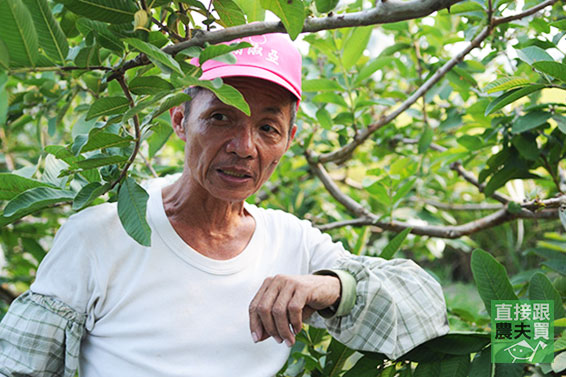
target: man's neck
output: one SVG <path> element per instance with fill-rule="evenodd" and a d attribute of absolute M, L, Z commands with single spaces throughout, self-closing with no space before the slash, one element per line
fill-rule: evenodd
<path fill-rule="evenodd" d="M 162 192 L 163 204 L 167 217 L 175 230 L 183 240 L 199 253 L 214 259 L 230 259 L 242 252 L 251 238 L 255 229 L 255 222 L 253 218 L 244 208 L 244 202 L 231 202 L 212 197 L 204 190 L 200 190 L 182 177 L 172 185 L 163 188 Z"/>

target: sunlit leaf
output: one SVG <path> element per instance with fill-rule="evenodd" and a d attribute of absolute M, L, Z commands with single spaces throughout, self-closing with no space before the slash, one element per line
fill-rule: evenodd
<path fill-rule="evenodd" d="M 151 44 L 145 42 L 139 39 L 133 38 L 127 38 L 123 40 L 130 45 L 140 51 L 146 54 L 147 56 L 152 62 L 161 64 L 182 75 L 183 73 L 180 67 L 178 62 L 173 59 L 172 56 L 167 54 L 158 48 Z"/>
<path fill-rule="evenodd" d="M 123 97 L 119 97 L 104 97 L 97 100 L 90 107 L 85 120 L 90 120 L 99 117 L 104 116 L 124 113 L 129 107 L 129 102 L 127 98 Z"/>
<path fill-rule="evenodd" d="M 561 81 L 566 83 L 566 64 L 552 61 L 541 61 L 533 63 L 533 67 L 542 72 L 546 73 L 555 78 Z"/>
<path fill-rule="evenodd" d="M 261 5 L 264 9 L 272 11 L 280 19 L 292 40 L 295 40 L 303 28 L 305 17 L 305 8 L 302 0 L 261 0 Z"/>
<path fill-rule="evenodd" d="M 212 2 L 214 7 L 220 18 L 228 27 L 240 25 L 246 22 L 245 16 L 242 10 L 237 3 L 232 0 L 213 0 Z"/>
<path fill-rule="evenodd" d="M 74 197 L 74 193 L 70 191 L 57 189 L 49 187 L 35 187 L 21 193 L 15 197 L 8 203 L 4 209 L 4 216 L 16 216 L 20 217 L 34 212 L 47 206 L 69 200 Z"/>
<path fill-rule="evenodd" d="M 485 115 L 489 115 L 509 104 L 523 97 L 540 90 L 546 86 L 538 83 L 521 88 L 514 89 L 510 91 L 503 94 L 492 101 L 487 107 L 485 111 Z"/>
<path fill-rule="evenodd" d="M 67 9 L 79 15 L 95 20 L 116 24 L 132 22 L 134 18 L 134 14 L 137 10 L 134 2 L 126 0 L 61 0 Z"/>

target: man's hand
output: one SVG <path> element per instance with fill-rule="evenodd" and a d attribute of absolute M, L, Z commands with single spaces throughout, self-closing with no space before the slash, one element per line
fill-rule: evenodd
<path fill-rule="evenodd" d="M 283 275 L 278 275 L 266 279 L 251 302 L 249 309 L 250 321 L 250 328 L 254 342 L 262 341 L 272 336 L 279 344 L 284 340 L 289 347 L 295 343 L 295 335 L 301 330 L 303 320 L 309 318 L 314 311 L 326 308 L 335 303 L 340 297 L 340 281 L 336 276 L 316 275 L 297 275 L 293 276 Z"/>

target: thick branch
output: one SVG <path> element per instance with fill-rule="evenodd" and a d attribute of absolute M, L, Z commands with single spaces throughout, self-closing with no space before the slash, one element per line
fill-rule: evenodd
<path fill-rule="evenodd" d="M 363 11 L 318 18 L 306 18 L 302 33 L 313 33 L 318 31 L 349 27 L 364 26 L 398 22 L 399 21 L 424 17 L 436 11 L 446 8 L 463 0 L 414 0 L 408 1 L 396 0 L 378 1 L 375 8 Z M 215 44 L 249 36 L 271 33 L 285 33 L 286 31 L 282 23 L 278 21 L 270 21 L 268 22 L 258 22 L 212 31 L 208 31 L 200 33 L 189 40 L 165 47 L 163 51 L 173 55 L 191 46 L 202 46 L 206 43 Z M 134 67 L 151 64 L 145 55 L 141 54 L 125 63 L 116 70 L 122 73 Z M 112 75 L 109 79 L 116 79 L 118 75 Z"/>
<path fill-rule="evenodd" d="M 555 219 L 559 215 L 557 210 L 561 205 L 566 206 L 566 196 L 549 199 L 541 201 L 537 200 L 521 204 L 521 210 L 517 213 L 509 211 L 507 206 L 489 215 L 465 224 L 454 226 L 444 226 L 414 224 L 396 221 L 380 221 L 378 216 L 372 213 L 350 197 L 342 192 L 320 163 L 315 163 L 307 153 L 307 159 L 314 174 L 318 176 L 328 192 L 351 213 L 358 217 L 357 219 L 337 222 L 319 226 L 320 230 L 327 230 L 345 226 L 361 226 L 372 225 L 384 229 L 398 232 L 408 228 L 412 228 L 411 233 L 421 235 L 443 238 L 458 238 L 520 218 L 527 219 Z"/>
<path fill-rule="evenodd" d="M 394 221 L 389 222 L 377 221 L 372 218 L 368 217 L 336 222 L 318 226 L 321 231 L 325 231 L 346 226 L 376 226 L 384 230 L 388 230 L 398 232 L 408 228 L 412 228 L 411 233 L 421 235 L 433 237 L 453 239 L 472 234 L 517 219 L 556 219 L 558 216 L 558 210 L 555 208 L 532 213 L 526 215 L 522 212 L 519 214 L 513 214 L 504 209 L 498 211 L 485 217 L 479 219 L 462 225 L 451 226 L 423 225 L 419 223 L 415 223 Z"/>

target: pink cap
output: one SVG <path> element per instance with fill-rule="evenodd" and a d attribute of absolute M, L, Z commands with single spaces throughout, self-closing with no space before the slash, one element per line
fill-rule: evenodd
<path fill-rule="evenodd" d="M 290 91 L 300 102 L 301 96 L 301 75 L 302 57 L 287 35 L 279 33 L 268 34 L 241 38 L 226 43 L 248 42 L 253 46 L 232 52 L 237 60 L 235 64 L 231 64 L 214 60 L 208 60 L 202 66 L 203 73 L 200 79 L 209 80 L 220 77 L 242 76 L 253 77 L 268 80 L 281 86 Z M 193 59 L 192 63 L 196 64 L 199 59 Z"/>

